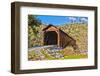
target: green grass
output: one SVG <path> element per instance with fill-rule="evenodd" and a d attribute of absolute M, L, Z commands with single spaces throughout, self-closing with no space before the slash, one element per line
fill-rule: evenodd
<path fill-rule="evenodd" d="M 50 55 L 46 52 L 43 50 L 41 50 L 41 52 L 45 57 L 46 60 L 58 60 L 71 59 L 79 59 L 88 58 L 88 55 L 86 54 L 80 54 L 74 55 L 76 54 L 72 55 L 66 55 L 62 58 L 56 58 Z M 39 56 L 37 55 L 36 55 L 34 51 L 32 51 L 27 54 L 29 54 L 28 57 L 29 55 L 29 60 L 33 60 Z"/>
<path fill-rule="evenodd" d="M 29 54 L 34 55 L 35 55 L 35 54 L 34 50 L 33 50 L 29 52 Z"/>
<path fill-rule="evenodd" d="M 64 56 L 64 59 L 76 59 L 87 58 L 89 56 L 82 54 L 78 55 L 74 55 Z"/>
<path fill-rule="evenodd" d="M 49 55 L 43 50 L 41 51 L 43 55 L 44 53 L 45 58 L 47 58 L 49 60 L 54 60 L 55 58 Z"/>
<path fill-rule="evenodd" d="M 28 52 L 28 58 L 29 60 L 34 59 L 35 56 L 36 58 L 36 55 L 34 51 L 33 50 L 30 52 Z"/>

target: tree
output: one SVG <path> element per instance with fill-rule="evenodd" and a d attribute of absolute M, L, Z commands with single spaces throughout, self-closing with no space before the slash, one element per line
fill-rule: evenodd
<path fill-rule="evenodd" d="M 40 20 L 35 17 L 37 16 L 29 15 L 28 16 L 28 47 L 33 47 L 34 43 L 35 40 L 36 42 L 38 38 L 39 28 L 41 24 L 41 21 Z"/>
<path fill-rule="evenodd" d="M 31 26 L 32 30 L 33 28 L 33 32 L 36 36 L 38 32 L 38 30 L 37 28 L 41 25 L 41 21 L 40 20 L 35 17 L 37 16 L 29 15 L 28 16 L 28 25 Z"/>

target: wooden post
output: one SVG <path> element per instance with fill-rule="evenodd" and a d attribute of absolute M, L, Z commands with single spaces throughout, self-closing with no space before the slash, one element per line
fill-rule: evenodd
<path fill-rule="evenodd" d="M 60 47 L 60 34 L 58 29 L 57 31 L 56 31 L 58 36 L 57 39 L 57 46 Z"/>
<path fill-rule="evenodd" d="M 45 31 L 43 31 L 42 34 L 43 34 L 42 41 L 42 45 L 44 45 L 44 41 Z"/>

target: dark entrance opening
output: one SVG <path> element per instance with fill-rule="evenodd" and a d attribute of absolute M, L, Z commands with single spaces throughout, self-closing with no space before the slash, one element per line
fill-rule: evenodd
<path fill-rule="evenodd" d="M 57 45 L 57 33 L 54 31 L 49 31 L 45 33 L 44 36 L 44 45 Z"/>

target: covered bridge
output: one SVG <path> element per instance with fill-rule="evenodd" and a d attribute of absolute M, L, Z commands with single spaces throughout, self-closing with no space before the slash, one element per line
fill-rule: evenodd
<path fill-rule="evenodd" d="M 67 46 L 71 46 L 75 49 L 77 49 L 76 40 L 75 40 L 66 33 L 57 27 L 50 24 L 51 25 L 49 25 L 42 30 L 43 32 L 43 45 L 57 45 L 58 47 L 65 48 Z"/>

